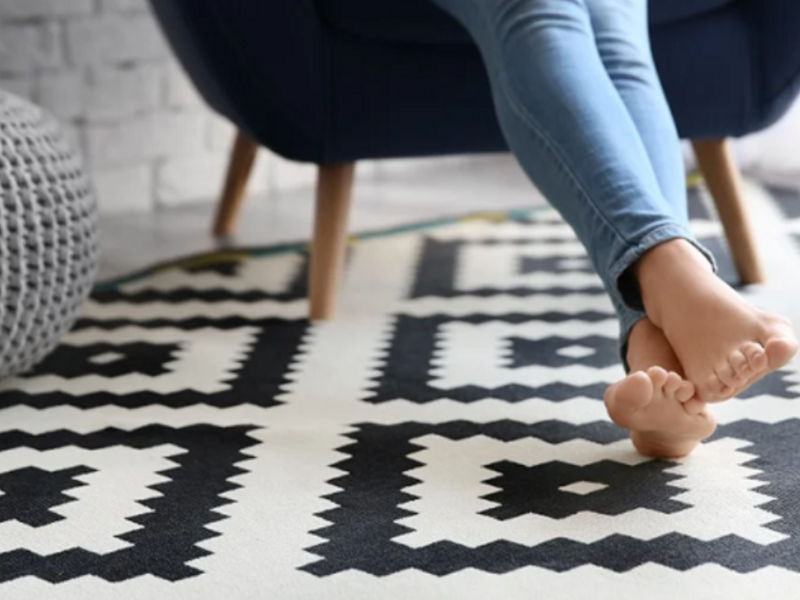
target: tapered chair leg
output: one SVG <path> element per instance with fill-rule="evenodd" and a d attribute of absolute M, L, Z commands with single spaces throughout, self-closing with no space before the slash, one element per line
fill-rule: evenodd
<path fill-rule="evenodd" d="M 343 271 L 347 239 L 347 227 L 351 201 L 355 167 L 355 162 L 336 165 L 320 166 L 318 172 L 314 234 L 312 243 L 309 288 L 311 320 L 326 320 L 334 317 L 338 291 Z"/>
<path fill-rule="evenodd" d="M 244 201 L 247 183 L 254 163 L 258 148 L 258 144 L 243 132 L 238 131 L 231 150 L 227 174 L 213 225 L 213 235 L 218 238 L 230 237 L 235 231 L 238 217 Z"/>
<path fill-rule="evenodd" d="M 742 185 L 739 170 L 735 160 L 730 142 L 726 139 L 710 139 L 706 140 L 696 140 L 692 142 L 697 161 L 709 191 L 714 201 L 728 241 L 733 260 L 743 284 L 755 284 L 764 282 L 764 276 L 758 255 L 755 241 L 744 201 Z"/>

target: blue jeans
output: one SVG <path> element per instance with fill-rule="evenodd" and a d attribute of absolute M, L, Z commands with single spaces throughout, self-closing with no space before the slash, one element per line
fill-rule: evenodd
<path fill-rule="evenodd" d="M 714 264 L 710 253 L 697 243 L 689 230 L 684 168 L 678 135 L 655 69 L 650 49 L 646 0 L 431 0 L 466 26 L 479 48 L 489 74 L 498 117 L 507 142 L 529 177 L 572 227 L 586 249 L 617 310 L 621 327 L 621 353 L 624 364 L 628 336 L 633 325 L 645 316 L 638 285 L 628 270 L 648 249 L 671 239 L 684 238 L 697 246 Z"/>

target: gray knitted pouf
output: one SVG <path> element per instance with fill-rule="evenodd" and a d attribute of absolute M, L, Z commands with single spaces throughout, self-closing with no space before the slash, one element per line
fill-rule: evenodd
<path fill-rule="evenodd" d="M 78 153 L 68 141 L 55 120 L 41 109 L 16 97 L 0 91 L 0 377 L 26 371 L 52 351 L 72 324 L 93 283 L 97 264 L 96 205 Z"/>

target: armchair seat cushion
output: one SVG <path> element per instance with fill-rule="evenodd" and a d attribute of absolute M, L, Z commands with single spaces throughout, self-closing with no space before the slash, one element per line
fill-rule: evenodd
<path fill-rule="evenodd" d="M 403 43 L 432 44 L 470 44 L 471 40 L 462 26 L 427 0 L 313 0 L 322 18 L 329 26 L 342 32 L 366 38 Z M 652 25 L 661 25 L 675 22 L 718 9 L 736 0 L 650 0 L 650 20 Z"/>

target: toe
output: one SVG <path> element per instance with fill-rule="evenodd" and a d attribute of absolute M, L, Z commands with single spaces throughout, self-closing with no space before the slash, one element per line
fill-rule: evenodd
<path fill-rule="evenodd" d="M 737 392 L 737 388 L 734 386 L 723 386 L 717 401 L 723 401 L 728 400 L 734 397 Z"/>
<path fill-rule="evenodd" d="M 769 370 L 774 370 L 784 365 L 796 354 L 798 347 L 797 341 L 791 338 L 778 337 L 768 340 L 764 347 Z"/>
<path fill-rule="evenodd" d="M 720 365 L 715 371 L 717 377 L 725 387 L 733 387 L 737 383 L 736 370 L 727 362 Z"/>
<path fill-rule="evenodd" d="M 747 359 L 750 368 L 752 372 L 757 374 L 766 370 L 768 363 L 767 356 L 762 346 L 754 342 L 751 342 L 744 345 L 741 350 Z"/>
<path fill-rule="evenodd" d="M 675 394 L 675 397 L 679 402 L 684 403 L 690 400 L 695 394 L 695 390 L 694 386 L 691 382 L 683 380 L 680 384 Z"/>
<path fill-rule="evenodd" d="M 682 382 L 682 378 L 677 373 L 673 372 L 669 372 L 665 381 L 663 388 L 664 392 L 668 397 L 673 398 L 680 387 Z"/>
<path fill-rule="evenodd" d="M 649 404 L 653 396 L 653 384 L 649 374 L 642 372 L 636 372 L 628 375 L 625 379 L 609 387 L 606 392 L 604 398 L 609 415 L 613 421 L 626 428 L 629 415 Z"/>
<path fill-rule="evenodd" d="M 662 388 L 666 382 L 668 378 L 668 372 L 664 369 L 655 365 L 654 367 L 650 367 L 647 371 L 647 374 L 651 380 L 652 384 L 655 388 Z"/>
<path fill-rule="evenodd" d="M 746 357 L 741 350 L 735 350 L 729 357 L 728 362 L 735 375 L 735 383 L 741 383 L 747 381 L 751 374 L 751 371 Z"/>

